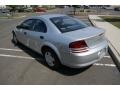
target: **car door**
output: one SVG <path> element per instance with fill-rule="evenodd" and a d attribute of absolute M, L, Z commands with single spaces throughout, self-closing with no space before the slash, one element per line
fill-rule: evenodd
<path fill-rule="evenodd" d="M 47 31 L 47 28 L 45 22 L 41 21 L 43 20 L 36 19 L 35 24 L 33 28 L 33 31 L 29 32 L 29 37 L 30 41 L 29 42 L 30 48 L 31 48 L 36 51 L 39 52 L 40 50 L 40 48 L 42 44 L 45 40 L 45 36 Z"/>
<path fill-rule="evenodd" d="M 28 33 L 33 29 L 34 23 L 34 19 L 30 19 L 26 20 L 21 24 L 19 30 L 20 28 L 19 32 L 18 37 L 21 43 L 22 43 L 27 46 L 29 46 L 29 42 Z"/>

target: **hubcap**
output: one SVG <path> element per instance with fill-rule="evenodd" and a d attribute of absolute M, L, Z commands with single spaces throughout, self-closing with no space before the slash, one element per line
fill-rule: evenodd
<path fill-rule="evenodd" d="M 54 62 L 55 60 L 52 56 L 50 52 L 46 52 L 45 54 L 45 58 L 48 65 L 50 66 L 54 66 Z"/>

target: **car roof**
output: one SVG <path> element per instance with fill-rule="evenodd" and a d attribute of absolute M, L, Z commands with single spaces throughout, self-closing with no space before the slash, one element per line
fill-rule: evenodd
<path fill-rule="evenodd" d="M 62 14 L 42 14 L 44 15 L 34 16 L 31 18 L 37 18 L 37 19 L 41 18 L 48 19 L 55 17 L 66 16 L 68 15 Z"/>

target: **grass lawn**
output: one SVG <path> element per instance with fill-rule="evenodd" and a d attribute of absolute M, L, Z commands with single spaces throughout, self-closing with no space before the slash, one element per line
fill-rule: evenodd
<path fill-rule="evenodd" d="M 120 28 L 120 17 L 110 16 L 101 16 L 101 18 L 102 18 L 106 21 L 110 23 L 119 28 Z"/>

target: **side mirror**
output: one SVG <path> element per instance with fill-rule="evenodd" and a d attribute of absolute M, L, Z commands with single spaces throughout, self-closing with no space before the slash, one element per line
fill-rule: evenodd
<path fill-rule="evenodd" d="M 15 27 L 18 29 L 23 28 L 19 25 Z"/>
<path fill-rule="evenodd" d="M 31 28 L 27 25 L 23 25 L 25 26 L 19 25 L 15 27 L 18 29 L 22 29 L 20 28 L 25 29 L 29 30 Z"/>

